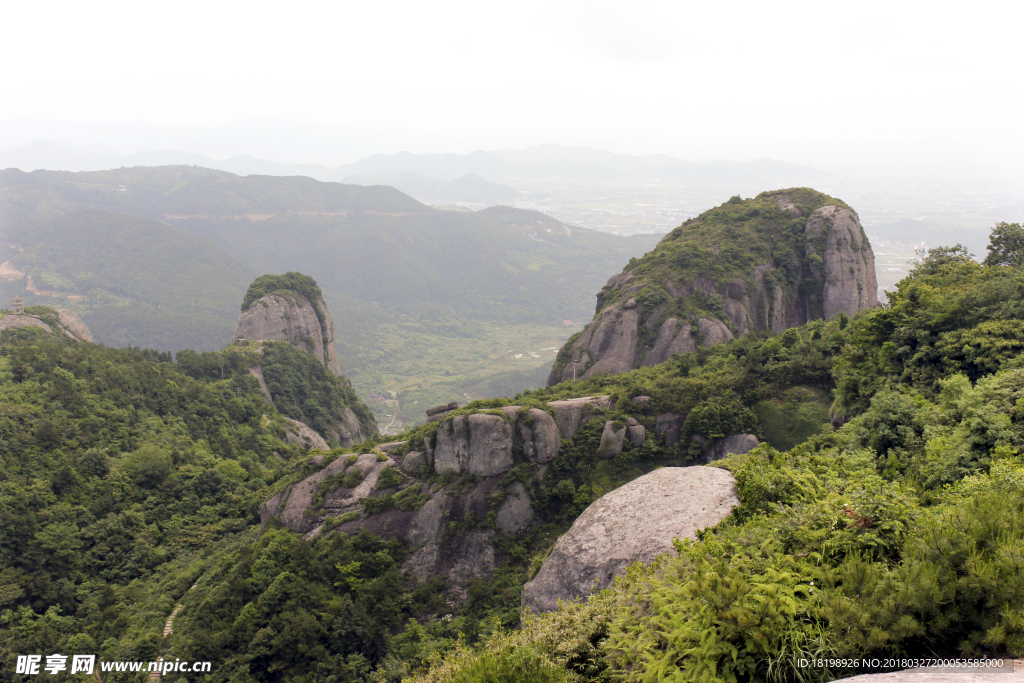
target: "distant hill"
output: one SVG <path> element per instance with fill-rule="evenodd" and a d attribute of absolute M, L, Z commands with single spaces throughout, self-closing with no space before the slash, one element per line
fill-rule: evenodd
<path fill-rule="evenodd" d="M 641 156 L 618 154 L 588 147 L 566 147 L 554 144 L 533 146 L 525 150 L 478 151 L 468 154 L 376 154 L 351 164 L 344 165 L 335 171 L 336 178 L 370 174 L 415 173 L 439 180 L 451 180 L 472 173 L 494 182 L 518 178 L 620 179 L 641 177 L 683 180 L 708 184 L 728 184 L 753 183 L 767 186 L 818 182 L 829 174 L 818 169 L 767 159 L 745 162 L 691 162 L 660 154 Z"/>
<path fill-rule="evenodd" d="M 451 181 L 436 180 L 414 172 L 396 172 L 392 173 L 362 174 L 346 177 L 342 182 L 363 185 L 388 185 L 422 201 L 440 201 L 491 204 L 512 201 L 518 196 L 517 192 L 509 186 L 491 183 L 473 172 Z"/>
<path fill-rule="evenodd" d="M 522 150 L 475 151 L 467 154 L 416 154 L 408 152 L 370 155 L 355 162 L 336 167 L 313 164 L 284 163 L 242 154 L 217 159 L 205 154 L 162 149 L 122 154 L 100 147 L 86 147 L 44 140 L 35 141 L 0 153 L 0 168 L 16 168 L 27 171 L 44 168 L 71 171 L 95 171 L 138 166 L 190 165 L 242 175 L 307 176 L 321 180 L 370 185 L 390 185 L 418 198 L 457 201 L 502 201 L 505 197 L 491 199 L 494 191 L 481 195 L 480 183 L 472 175 L 491 183 L 505 183 L 513 179 L 577 179 L 600 180 L 631 179 L 670 179 L 707 185 L 793 186 L 819 183 L 830 174 L 814 168 L 768 159 L 747 162 L 729 161 L 692 162 L 660 154 L 638 156 L 614 153 L 589 147 L 568 147 L 552 144 L 535 146 Z M 487 197 L 483 199 L 462 199 L 467 193 Z M 451 186 L 435 184 L 461 180 L 461 184 Z"/>
<path fill-rule="evenodd" d="M 231 336 L 248 283 L 260 273 L 304 272 L 317 279 L 336 322 L 338 358 L 342 369 L 362 391 L 426 391 L 431 382 L 443 382 L 447 392 L 437 400 L 459 399 L 499 371 L 522 383 L 538 366 L 512 363 L 512 347 L 520 352 L 554 346 L 569 333 L 563 322 L 590 318 L 594 294 L 610 273 L 654 246 L 658 236 L 622 237 L 568 226 L 539 212 L 500 206 L 474 212 L 437 211 L 390 187 L 321 182 L 307 177 L 242 176 L 191 166 L 129 168 L 85 173 L 0 171 L 0 263 L 31 278 L 37 294 L 27 290 L 25 276 L 0 280 L 0 297 L 24 296 L 26 303 L 55 303 L 76 310 L 101 344 L 151 347 L 164 351 L 217 349 Z M 410 415 L 423 415 L 413 402 L 435 398 L 422 393 L 409 398 Z"/>
<path fill-rule="evenodd" d="M 319 177 L 327 176 L 327 169 L 320 165 L 279 163 L 246 155 L 237 155 L 221 159 L 216 159 L 201 153 L 159 149 L 127 154 L 123 154 L 99 148 L 82 147 L 63 142 L 36 140 L 26 145 L 0 153 L 0 168 L 15 168 L 27 171 L 45 169 L 77 172 L 82 171 L 97 171 L 125 167 L 146 166 L 189 165 L 225 171 L 241 175 L 263 174 L 272 175 L 305 175 Z"/>

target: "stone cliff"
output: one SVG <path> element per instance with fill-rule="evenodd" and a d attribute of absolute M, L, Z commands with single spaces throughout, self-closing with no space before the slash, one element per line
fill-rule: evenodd
<path fill-rule="evenodd" d="M 309 538 L 336 531 L 352 534 L 364 529 L 401 540 L 413 551 L 402 569 L 420 581 L 445 573 L 450 580 L 452 601 L 462 601 L 469 582 L 490 577 L 501 562 L 501 536 L 514 536 L 543 521 L 545 477 L 567 467 L 557 462 L 567 446 L 572 453 L 587 449 L 594 465 L 646 445 L 670 447 L 679 441 L 682 421 L 675 414 L 623 416 L 606 396 L 588 396 L 545 403 L 543 407 L 507 406 L 490 410 L 459 409 L 448 404 L 428 410 L 442 418 L 413 430 L 409 440 L 378 445 L 371 453 L 315 455 L 301 474 L 260 508 L 264 529 L 275 519 L 284 526 Z M 634 499 L 633 491 L 646 501 L 637 514 L 645 520 L 662 520 L 646 529 L 648 538 L 620 520 L 619 526 L 634 540 L 622 558 L 644 559 L 670 548 L 673 537 L 716 523 L 720 500 L 708 509 L 709 496 L 725 486 L 716 478 L 729 477 L 723 469 L 674 467 L 652 473 L 623 488 Z M 593 577 L 618 574 L 624 563 L 581 555 L 569 573 L 590 582 Z M 707 445 L 705 459 L 717 459 L 731 452 L 746 452 L 758 444 L 756 437 L 738 434 Z M 558 592 L 561 597 L 579 597 L 583 588 L 547 587 L 542 593 Z M 658 497 L 673 487 L 678 497 L 667 503 Z M 675 479 L 651 488 L 644 481 L 661 482 L 669 470 Z M 615 501 L 618 489 L 597 501 Z M 566 574 L 550 568 L 542 577 Z"/>
<path fill-rule="evenodd" d="M 334 347 L 335 336 L 333 319 L 317 284 L 311 277 L 294 272 L 283 275 L 264 275 L 253 282 L 246 294 L 233 339 L 234 343 L 249 344 L 254 362 L 248 372 L 257 379 L 266 398 L 283 413 L 308 420 L 310 425 L 292 418 L 297 433 L 289 435 L 298 442 L 314 448 L 328 447 L 332 444 L 347 446 L 362 442 L 377 430 L 371 413 L 357 398 L 347 378 L 342 375 Z M 325 410 L 324 396 L 320 396 L 312 407 L 306 404 L 313 397 L 306 388 L 293 386 L 296 373 L 306 376 L 308 381 L 338 385 L 329 392 L 336 395 L 331 410 Z M 282 342 L 301 352 L 298 359 L 279 353 L 271 353 L 268 342 Z M 292 370 L 266 365 L 271 356 Z M 323 369 L 308 365 L 311 361 L 300 358 L 314 359 Z M 319 416 L 315 425 L 310 417 Z"/>
<path fill-rule="evenodd" d="M 274 293 L 263 297 L 252 303 L 249 308 L 240 314 L 233 340 L 284 341 L 314 356 L 335 376 L 342 376 L 334 347 L 334 334 L 333 321 L 325 302 L 319 298 L 311 302 L 301 296 Z"/>
<path fill-rule="evenodd" d="M 736 197 L 671 231 L 652 252 L 632 261 L 621 274 L 613 276 L 598 294 L 595 318 L 560 350 L 548 381 L 548 387 L 565 380 L 624 372 L 637 367 L 656 365 L 677 354 L 719 344 L 756 330 L 776 334 L 816 318 L 829 318 L 841 312 L 851 315 L 878 305 L 873 253 L 855 211 L 840 201 L 806 188 L 764 193 L 747 201 Z"/>

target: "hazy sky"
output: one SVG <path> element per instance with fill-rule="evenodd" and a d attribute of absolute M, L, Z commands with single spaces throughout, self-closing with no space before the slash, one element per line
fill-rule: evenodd
<path fill-rule="evenodd" d="M 1019 43 L 1024 4 L 1009 2 L 647 2 L 252 2 L 36 2 L 5 3 L 5 34 L 1 42 L 0 121 L 19 118 L 212 126 L 254 116 L 412 131 L 422 151 L 461 151 L 542 143 L 583 144 L 630 153 L 664 152 L 691 159 L 772 157 L 809 163 L 836 156 L 947 150 L 976 159 L 1010 158 L 1024 151 L 1024 54 Z"/>

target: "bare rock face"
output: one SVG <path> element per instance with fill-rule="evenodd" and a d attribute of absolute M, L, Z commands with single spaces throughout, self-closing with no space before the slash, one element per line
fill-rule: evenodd
<path fill-rule="evenodd" d="M 78 340 L 92 343 L 94 341 L 90 331 L 87 327 L 73 311 L 61 309 L 56 312 L 65 335 Z"/>
<path fill-rule="evenodd" d="M 441 423 L 438 429 L 434 451 L 434 466 L 436 472 L 467 472 L 476 476 L 491 477 L 507 471 L 512 465 L 513 427 L 502 416 L 482 414 L 456 415 Z"/>
<path fill-rule="evenodd" d="M 339 457 L 323 469 L 294 484 L 264 503 L 260 509 L 261 521 L 264 528 L 271 517 L 277 517 L 285 527 L 298 533 L 306 533 L 320 524 L 323 518 L 358 509 L 362 502 L 374 489 L 379 474 L 385 467 L 394 466 L 393 461 L 379 461 L 376 454 L 361 454 L 354 463 L 346 466 L 347 458 Z M 361 478 L 357 486 L 352 489 L 339 488 L 325 497 L 324 508 L 320 514 L 310 515 L 307 511 L 313 509 L 313 501 L 322 482 L 339 474 L 347 474 L 357 470 Z"/>
<path fill-rule="evenodd" d="M 518 435 L 524 454 L 529 461 L 542 464 L 550 462 L 557 457 L 561 444 L 559 429 L 554 419 L 545 411 L 536 408 L 532 408 L 527 411 L 525 418 L 517 420 Z"/>
<path fill-rule="evenodd" d="M 599 447 L 597 453 L 597 457 L 601 459 L 610 459 L 622 452 L 626 434 L 627 427 L 623 425 L 618 428 L 615 427 L 615 423 L 609 420 L 605 422 Z"/>
<path fill-rule="evenodd" d="M 605 588 L 634 561 L 650 562 L 658 555 L 673 550 L 672 541 L 676 538 L 692 538 L 698 530 L 716 525 L 739 503 L 734 493 L 735 481 L 729 472 L 720 468 L 699 467 L 669 467 L 656 470 L 606 494 L 590 505 L 556 544 L 535 578 L 523 587 L 522 605 L 535 613 L 555 610 L 559 599 L 570 601 L 585 599 L 592 591 Z"/>
<path fill-rule="evenodd" d="M 612 277 L 598 294 L 595 317 L 576 338 L 561 349 L 547 381 L 548 386 L 576 378 L 588 378 L 601 374 L 614 374 L 667 361 L 674 355 L 720 344 L 754 331 L 768 331 L 776 335 L 816 318 L 830 318 L 841 310 L 852 316 L 877 304 L 877 285 L 872 251 L 856 213 L 824 195 L 805 188 L 769 193 L 756 197 L 745 220 L 762 220 L 756 217 L 770 214 L 775 221 L 781 211 L 804 224 L 803 246 L 797 246 L 785 261 L 760 263 L 738 278 L 734 273 L 716 282 L 686 266 L 679 266 L 678 275 L 665 279 L 665 265 L 676 263 L 674 253 L 658 252 L 686 241 L 687 226 L 701 227 L 703 216 L 672 231 L 655 250 L 622 273 Z M 708 250 L 706 233 L 693 247 L 716 257 L 722 252 L 715 244 Z M 714 317 L 693 312 L 693 302 L 699 312 L 712 305 Z M 770 252 L 771 244 L 750 245 Z M 719 223 L 714 230 L 723 230 L 722 240 L 730 239 Z M 729 260 L 722 264 L 727 272 L 731 269 Z M 640 266 L 654 263 L 650 270 Z M 666 296 L 676 300 L 665 303 Z"/>
<path fill-rule="evenodd" d="M 815 253 L 820 244 L 820 237 L 824 236 L 823 264 L 820 268 L 812 263 L 811 270 L 814 275 L 824 279 L 822 295 L 823 316 L 826 320 L 841 311 L 853 315 L 863 310 L 877 306 L 877 285 L 873 253 L 856 214 L 848 209 L 826 205 L 812 214 L 807 224 L 806 233 L 809 238 L 808 253 Z"/>
<path fill-rule="evenodd" d="M 522 530 L 532 521 L 534 514 L 527 491 L 521 483 L 516 482 L 509 488 L 507 497 L 498 509 L 495 522 L 504 534 L 513 534 Z"/>
<path fill-rule="evenodd" d="M 668 360 L 672 355 L 696 351 L 696 340 L 693 338 L 689 324 L 683 324 L 680 330 L 680 324 L 677 318 L 671 317 L 662 323 L 653 347 L 644 359 L 643 364 L 646 368 Z"/>
<path fill-rule="evenodd" d="M 285 417 L 281 418 L 288 424 L 290 428 L 286 430 L 285 438 L 288 443 L 299 445 L 307 448 L 328 451 L 330 447 L 320 434 L 319 434 L 304 423 Z"/>
<path fill-rule="evenodd" d="M 342 376 L 334 348 L 334 336 L 333 321 L 325 303 L 320 299 L 313 303 L 296 296 L 294 302 L 280 295 L 272 294 L 253 302 L 247 311 L 240 314 L 233 340 L 253 340 L 284 341 L 301 350 L 311 353 L 335 376 Z M 325 325 L 321 326 L 317 311 L 323 316 Z"/>
<path fill-rule="evenodd" d="M 0 318 L 0 330 L 10 329 L 22 327 L 37 327 L 49 333 L 57 332 L 77 341 L 94 342 L 90 331 L 74 312 L 64 309 L 54 311 L 57 317 L 56 329 L 45 322 L 38 316 L 25 314 L 9 314 Z"/>
<path fill-rule="evenodd" d="M 52 328 L 37 317 L 28 315 L 23 315 L 9 314 L 0 319 L 0 331 L 10 329 L 25 327 L 35 327 L 40 328 L 49 333 L 53 332 Z"/>
<path fill-rule="evenodd" d="M 548 404 L 555 411 L 558 428 L 562 439 L 571 440 L 581 427 L 593 416 L 599 415 L 610 407 L 610 398 L 606 396 L 588 396 L 578 398 L 555 401 Z"/>

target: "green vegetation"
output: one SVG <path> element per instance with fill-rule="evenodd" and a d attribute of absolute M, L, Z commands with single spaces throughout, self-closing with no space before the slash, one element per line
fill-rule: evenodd
<path fill-rule="evenodd" d="M 665 307 L 665 317 L 678 317 L 685 320 L 695 316 L 711 316 L 729 323 L 722 296 L 714 294 L 701 294 L 700 278 L 724 287 L 739 279 L 746 283 L 747 291 L 756 291 L 755 267 L 770 263 L 776 268 L 765 275 L 769 294 L 781 287 L 788 297 L 808 306 L 808 318 L 821 317 L 820 282 L 814 281 L 813 272 L 819 270 L 827 234 L 808 239 L 806 232 L 808 217 L 818 208 L 828 205 L 850 208 L 842 201 L 807 188 L 793 188 L 763 193 L 752 199 L 741 200 L 738 196 L 684 223 L 667 234 L 655 249 L 640 258 L 631 260 L 627 267 L 639 281 L 649 285 L 636 295 L 638 306 L 647 313 Z M 680 298 L 670 295 L 661 284 L 667 282 L 690 288 L 691 296 Z M 782 195 L 789 197 L 801 214 L 797 216 L 777 205 L 777 197 Z M 607 305 L 621 299 L 622 291 L 614 290 L 603 295 L 602 304 Z"/>
<path fill-rule="evenodd" d="M 356 395 L 349 382 L 343 377 L 335 377 L 312 355 L 296 349 L 286 342 L 261 342 L 257 344 L 245 345 L 236 344 L 218 352 L 196 353 L 192 351 L 181 351 L 176 357 L 178 370 L 192 378 L 204 380 L 222 380 L 227 378 L 239 384 L 255 380 L 249 374 L 249 368 L 259 365 L 275 407 L 282 415 L 304 423 L 319 433 L 329 442 L 337 442 L 337 425 L 347 423 L 353 414 L 364 434 L 376 434 L 376 425 L 373 415 Z"/>
<path fill-rule="evenodd" d="M 623 407 L 639 392 L 650 396 L 653 412 L 685 406 L 689 396 L 713 380 L 720 388 L 716 410 L 700 405 L 702 420 L 711 415 L 720 424 L 745 420 L 752 408 L 765 435 L 803 424 L 814 433 L 801 443 L 777 450 L 768 444 L 716 464 L 734 472 L 740 504 L 724 522 L 646 568 L 637 564 L 611 588 L 583 603 L 527 620 L 520 632 L 494 632 L 475 647 L 461 646 L 446 657 L 436 657 L 420 681 L 471 681 L 484 662 L 500 671 L 516 667 L 515 652 L 530 651 L 539 661 L 523 681 L 744 681 L 829 680 L 855 671 L 799 668 L 800 658 L 971 656 L 1018 657 L 1024 655 L 1024 580 L 1019 569 L 1024 538 L 1024 357 L 1012 331 L 1024 328 L 1020 307 L 1022 271 L 1006 266 L 984 266 L 956 257 L 956 250 L 936 249 L 890 297 L 890 306 L 865 312 L 853 320 L 818 321 L 768 340 L 743 339 L 650 369 L 558 386 L 529 395 L 539 399 L 606 391 Z M 823 413 L 819 391 L 835 391 L 834 411 L 849 421 L 838 431 L 812 429 Z M 800 407 L 780 417 L 779 408 L 793 403 Z M 778 399 L 757 399 L 763 386 Z M 777 354 L 784 349 L 799 349 L 789 360 Z M 698 434 L 716 426 L 694 425 Z"/>
<path fill-rule="evenodd" d="M 15 653 L 69 651 L 94 653 L 108 659 L 152 659 L 159 650 L 162 625 L 173 605 L 224 550 L 250 543 L 260 504 L 268 496 L 273 484 L 292 469 L 301 452 L 283 442 L 280 420 L 264 400 L 254 380 L 199 382 L 179 373 L 168 354 L 130 349 L 112 349 L 76 342 L 32 327 L 0 333 L 0 626 L 1 680 L 12 680 Z"/>
<path fill-rule="evenodd" d="M 249 287 L 245 294 L 241 308 L 242 313 L 247 311 L 255 301 L 268 295 L 280 293 L 284 294 L 295 293 L 302 297 L 311 304 L 322 298 L 322 293 L 316 282 L 312 277 L 296 272 L 289 272 L 282 275 L 263 275 L 257 278 Z"/>
<path fill-rule="evenodd" d="M 87 298 L 58 301 L 77 312 L 100 344 L 138 346 L 174 352 L 187 348 L 206 352 L 224 347 L 236 326 L 239 302 L 257 295 L 246 288 L 257 274 L 300 270 L 318 281 L 336 324 L 336 348 L 342 369 L 363 394 L 411 391 L 406 422 L 423 418 L 411 402 L 441 394 L 445 401 L 490 395 L 485 375 L 496 375 L 503 395 L 540 383 L 509 372 L 505 350 L 536 350 L 506 345 L 509 328 L 519 340 L 557 337 L 543 346 L 559 346 L 565 337 L 564 320 L 584 321 L 590 318 L 594 292 L 631 257 L 645 253 L 657 240 L 652 235 L 627 238 L 568 227 L 538 212 L 499 207 L 468 213 L 433 210 L 393 189 L 324 183 L 307 178 L 245 177 L 193 167 L 171 166 L 84 173 L 0 171 L 0 229 L 24 250 L 13 263 L 32 276 L 36 287 Z M 27 303 L 54 304 L 54 298 L 27 293 L 24 282 L 0 281 L 0 298 L 24 297 Z M 284 289 L 306 296 L 299 282 L 257 286 L 265 293 Z"/>

